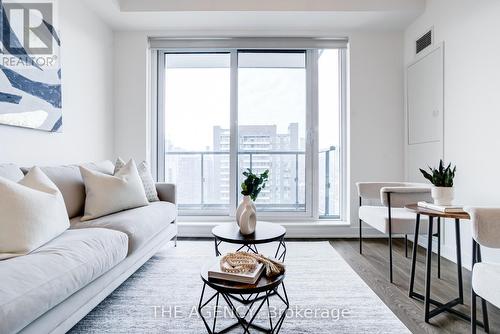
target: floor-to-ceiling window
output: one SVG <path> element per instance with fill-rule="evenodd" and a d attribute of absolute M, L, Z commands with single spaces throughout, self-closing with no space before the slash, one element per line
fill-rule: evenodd
<path fill-rule="evenodd" d="M 243 171 L 249 168 L 257 173 L 270 169 L 268 185 L 256 201 L 260 216 L 284 217 L 338 218 L 342 215 L 343 188 L 342 133 L 345 79 L 345 51 L 339 48 L 275 49 L 211 48 L 205 49 L 163 49 L 158 51 L 158 173 L 160 180 L 177 183 L 179 211 L 181 215 L 226 216 L 232 215 L 241 197 L 239 190 Z"/>
<path fill-rule="evenodd" d="M 230 116 L 230 53 L 173 53 L 164 55 L 165 84 L 164 89 L 164 138 L 159 139 L 164 141 L 164 180 L 178 184 L 177 193 L 179 207 L 182 211 L 194 213 L 202 210 L 224 214 L 229 211 L 230 199 L 229 185 L 230 172 L 229 163 L 230 155 L 229 138 Z"/>
<path fill-rule="evenodd" d="M 340 217 L 342 200 L 341 182 L 343 177 L 340 151 L 341 145 L 341 133 L 342 121 L 341 117 L 342 103 L 342 73 L 339 50 L 337 49 L 331 49 L 327 50 L 320 50 L 318 54 L 318 147 L 318 176 L 319 180 L 318 197 L 318 213 L 320 217 Z"/>
<path fill-rule="evenodd" d="M 238 148 L 238 185 L 243 181 L 242 172 L 248 168 L 257 173 L 270 169 L 268 186 L 262 191 L 257 202 L 260 211 L 306 211 L 306 187 L 305 172 L 307 91 L 306 78 L 306 51 L 264 51 L 238 51 Z"/>

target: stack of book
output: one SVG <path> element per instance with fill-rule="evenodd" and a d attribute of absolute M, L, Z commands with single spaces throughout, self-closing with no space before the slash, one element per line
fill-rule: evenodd
<path fill-rule="evenodd" d="M 208 278 L 223 280 L 241 283 L 248 284 L 255 284 L 258 280 L 263 272 L 265 266 L 260 262 L 256 267 L 253 272 L 243 273 L 229 273 L 222 270 L 218 261 L 208 270 Z"/>
<path fill-rule="evenodd" d="M 463 207 L 464 206 L 456 205 L 442 206 L 431 203 L 423 202 L 418 202 L 418 206 L 421 207 L 445 213 L 460 213 L 464 212 Z"/>

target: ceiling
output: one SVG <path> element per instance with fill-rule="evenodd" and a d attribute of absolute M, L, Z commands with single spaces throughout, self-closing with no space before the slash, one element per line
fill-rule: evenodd
<path fill-rule="evenodd" d="M 252 35 L 271 32 L 275 35 L 316 35 L 338 33 L 356 30 L 400 30 L 404 28 L 423 12 L 426 0 L 83 0 L 115 30 L 161 31 L 184 32 L 217 32 L 222 35 L 226 34 Z"/>

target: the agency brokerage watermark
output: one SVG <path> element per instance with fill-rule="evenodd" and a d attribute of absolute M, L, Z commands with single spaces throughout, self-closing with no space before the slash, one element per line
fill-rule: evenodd
<path fill-rule="evenodd" d="M 51 1 L 41 2 L 28 2 L 6 1 L 0 0 L 1 5 L 0 26 L 0 42 L 1 64 L 6 67 L 27 66 L 36 65 L 40 67 L 48 67 L 55 66 L 57 61 L 57 56 L 54 51 L 56 45 L 54 36 L 57 34 L 54 29 L 54 5 Z"/>
<path fill-rule="evenodd" d="M 329 319 L 332 321 L 339 321 L 348 319 L 351 315 L 351 310 L 342 308 L 303 308 L 296 305 L 290 307 L 286 312 L 286 318 L 293 319 Z M 158 319 L 172 318 L 175 319 L 199 318 L 198 308 L 194 306 L 188 310 L 179 306 L 156 305 L 152 307 L 153 311 L 153 318 Z M 234 318 L 232 310 L 226 306 L 215 307 L 203 309 L 203 316 L 210 318 L 216 317 L 219 319 L 229 319 Z M 270 306 L 268 310 L 262 311 L 257 314 L 256 318 L 263 318 L 267 319 L 270 315 L 273 319 L 281 316 L 283 309 L 276 307 Z M 236 311 L 240 314 L 245 314 L 247 308 L 243 306 L 237 306 Z M 251 309 L 247 314 L 250 318 L 254 315 Z"/>

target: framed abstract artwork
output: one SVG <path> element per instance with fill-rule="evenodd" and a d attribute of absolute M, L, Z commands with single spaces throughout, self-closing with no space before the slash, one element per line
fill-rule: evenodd
<path fill-rule="evenodd" d="M 36 1 L 32 0 L 28 2 L 0 0 L 0 42 L 0 125 L 5 125 L 21 127 L 53 132 L 62 132 L 62 102 L 61 79 L 60 52 L 61 43 L 56 26 L 56 1 Z"/>

